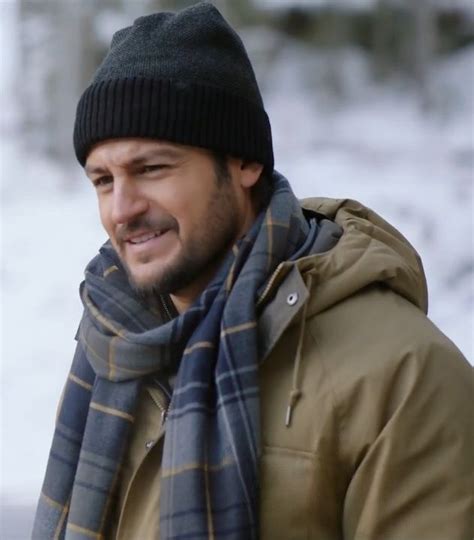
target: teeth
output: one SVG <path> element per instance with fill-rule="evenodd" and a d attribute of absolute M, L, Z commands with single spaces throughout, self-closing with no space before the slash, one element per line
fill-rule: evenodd
<path fill-rule="evenodd" d="M 151 233 L 146 233 L 140 236 L 132 238 L 128 241 L 133 244 L 140 244 L 146 242 L 155 237 L 159 235 L 159 233 L 155 232 L 149 232 Z"/>

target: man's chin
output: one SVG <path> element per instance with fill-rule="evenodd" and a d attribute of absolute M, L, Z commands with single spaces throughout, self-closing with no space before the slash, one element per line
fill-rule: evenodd
<path fill-rule="evenodd" d="M 126 258 L 122 261 L 128 275 L 129 281 L 134 290 L 139 294 L 143 296 L 163 294 L 177 294 L 194 286 L 194 284 L 204 283 L 212 276 L 216 269 L 216 261 L 220 260 L 219 256 L 213 253 L 208 258 L 200 258 L 197 256 L 178 256 L 166 261 L 162 261 L 158 264 L 157 260 L 140 263 L 135 260 L 128 262 Z"/>
<path fill-rule="evenodd" d="M 122 251 L 119 255 L 128 276 L 129 281 L 133 288 L 140 292 L 150 292 L 160 290 L 160 285 L 164 280 L 166 283 L 166 277 L 169 272 L 170 261 L 166 262 L 163 258 L 154 257 L 149 254 L 133 255 Z"/>
<path fill-rule="evenodd" d="M 136 268 L 125 265 L 131 286 L 139 295 L 143 296 L 163 294 L 172 294 L 182 286 L 182 279 L 181 272 L 176 272 L 172 269 L 154 268 L 149 264 L 150 268 Z"/>
<path fill-rule="evenodd" d="M 160 280 L 160 272 L 158 268 L 153 268 L 151 264 L 140 264 L 135 261 L 131 264 L 123 254 L 120 254 L 120 258 L 128 278 L 129 282 L 133 289 L 140 291 L 144 291 L 155 288 L 155 287 Z"/>
<path fill-rule="evenodd" d="M 161 279 L 159 274 L 150 274 L 141 272 L 133 271 L 133 269 L 128 269 L 128 275 L 130 283 L 134 289 L 142 294 L 158 291 Z"/>

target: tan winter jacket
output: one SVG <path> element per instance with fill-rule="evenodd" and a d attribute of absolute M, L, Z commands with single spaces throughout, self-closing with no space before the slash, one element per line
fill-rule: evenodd
<path fill-rule="evenodd" d="M 472 540 L 474 536 L 474 383 L 472 369 L 455 346 L 426 318 L 427 296 L 423 271 L 417 254 L 403 237 L 373 212 L 350 200 L 308 199 L 302 205 L 328 217 L 343 228 L 343 236 L 332 250 L 280 265 L 265 296 L 267 302 L 259 321 L 262 434 L 260 540 Z M 154 540 L 158 537 L 160 466 L 167 398 L 158 388 L 143 390 L 137 422 L 127 456 L 111 528 L 111 537 L 120 540 Z"/>

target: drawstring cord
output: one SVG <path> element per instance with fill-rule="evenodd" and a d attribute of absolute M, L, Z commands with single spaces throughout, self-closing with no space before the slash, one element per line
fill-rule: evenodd
<path fill-rule="evenodd" d="M 302 354 L 305 331 L 306 319 L 310 296 L 308 296 L 303 309 L 298 342 L 293 371 L 292 388 L 289 394 L 289 398 L 288 403 L 285 420 L 285 426 L 288 428 L 291 424 L 293 410 L 297 402 L 302 395 L 302 391 L 300 387 L 300 377 L 299 377 L 302 358 Z M 312 274 L 308 274 L 305 283 L 308 290 L 311 290 L 313 278 Z"/>

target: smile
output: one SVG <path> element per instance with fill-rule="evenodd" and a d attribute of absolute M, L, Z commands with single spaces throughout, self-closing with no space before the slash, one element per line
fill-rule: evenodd
<path fill-rule="evenodd" d="M 172 233 L 172 228 L 152 231 L 142 232 L 131 235 L 124 239 L 124 246 L 129 254 L 133 256 L 145 257 L 154 256 L 161 256 L 166 255 L 173 246 L 175 237 Z"/>
<path fill-rule="evenodd" d="M 146 243 L 147 242 L 154 238 L 161 236 L 165 231 L 153 231 L 155 232 L 150 232 L 142 234 L 141 235 L 129 238 L 127 241 L 128 242 L 135 245 L 140 244 Z"/>

